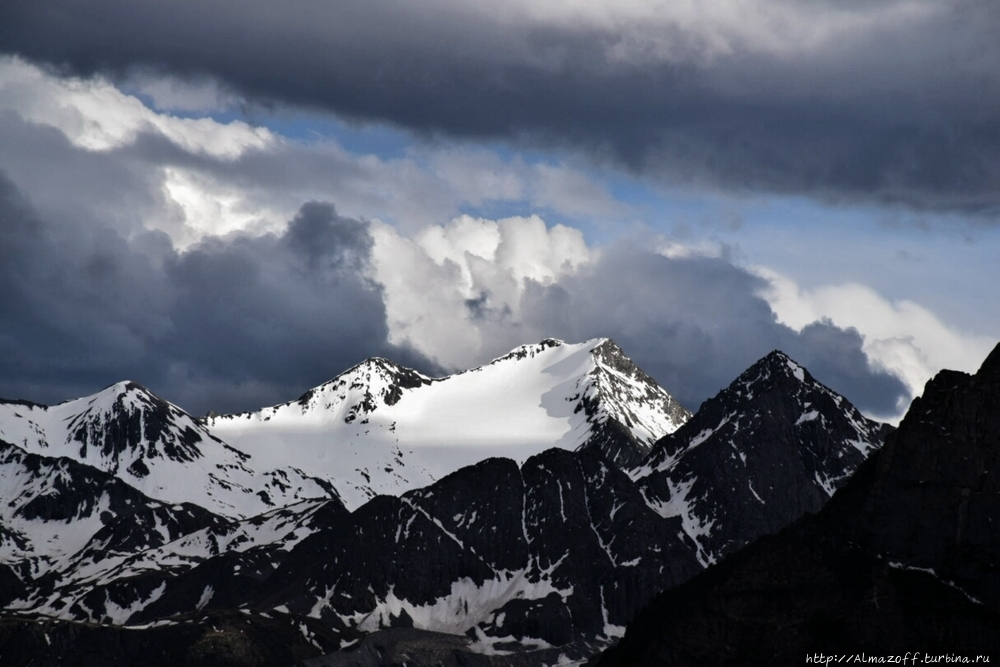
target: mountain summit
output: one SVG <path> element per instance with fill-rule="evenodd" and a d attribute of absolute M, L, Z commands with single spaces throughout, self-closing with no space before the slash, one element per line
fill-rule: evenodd
<path fill-rule="evenodd" d="M 169 503 L 191 502 L 219 515 L 239 518 L 252 516 L 303 497 L 330 497 L 336 494 L 329 485 L 280 464 L 268 469 L 257 468 L 246 454 L 235 449 L 211 434 L 201 422 L 178 407 L 154 395 L 137 383 L 125 381 L 114 384 L 91 396 L 69 401 L 50 407 L 20 402 L 0 401 L 0 440 L 42 457 L 64 457 L 112 475 L 149 497 Z"/>
<path fill-rule="evenodd" d="M 813 378 L 809 372 L 782 352 L 774 351 L 751 366 L 719 394 L 705 402 L 696 415 L 679 429 L 661 439 L 647 461 L 634 475 L 648 502 L 665 516 L 682 516 L 686 533 L 699 545 L 699 558 L 707 565 L 762 535 L 772 533 L 805 513 L 818 511 L 869 455 L 880 446 L 891 427 L 865 418 L 852 404 Z"/>
<path fill-rule="evenodd" d="M 252 457 L 257 466 L 269 468 L 285 465 L 322 476 L 333 484 L 348 507 L 354 509 L 378 494 L 397 494 L 426 485 L 460 468 L 499 455 L 520 462 L 551 447 L 570 449 L 594 447 L 625 468 L 640 464 L 656 440 L 680 426 L 691 414 L 634 364 L 611 339 L 597 339 L 576 345 L 548 338 L 538 344 L 521 346 L 481 367 L 434 380 L 383 359 L 369 359 L 293 401 L 254 412 L 208 418 L 205 425 L 211 434 Z"/>

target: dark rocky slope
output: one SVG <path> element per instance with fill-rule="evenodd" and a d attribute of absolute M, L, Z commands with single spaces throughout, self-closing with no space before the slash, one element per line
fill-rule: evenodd
<path fill-rule="evenodd" d="M 603 667 L 626 665 L 713 665 L 802 664 L 808 654 L 840 655 L 863 652 L 875 656 L 911 653 L 1000 656 L 1000 346 L 996 348 L 975 376 L 944 370 L 928 383 L 923 396 L 915 400 L 899 428 L 820 513 L 799 520 L 775 536 L 764 538 L 685 584 L 663 594 L 631 624 L 623 640 L 595 662 Z"/>
<path fill-rule="evenodd" d="M 260 615 L 235 612 L 214 612 L 182 619 L 163 626 L 137 629 L 69 622 L 8 618 L 0 620 L 0 667 L 264 667 L 270 665 L 289 667 L 337 647 L 342 638 L 313 619 L 285 616 L 270 618 Z"/>

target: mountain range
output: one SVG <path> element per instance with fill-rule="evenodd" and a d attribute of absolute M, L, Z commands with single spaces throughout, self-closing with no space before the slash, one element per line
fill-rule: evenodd
<path fill-rule="evenodd" d="M 0 664 L 141 664 L 404 664 L 576 664 L 616 641 L 658 592 L 674 588 L 750 543 L 820 509 L 882 443 L 892 427 L 872 422 L 780 351 L 762 358 L 692 416 L 606 338 L 573 345 L 551 339 L 518 348 L 482 367 L 436 380 L 382 359 L 370 359 L 290 402 L 245 414 L 193 417 L 134 383 L 122 382 L 89 397 L 50 407 L 15 400 L 0 403 Z"/>

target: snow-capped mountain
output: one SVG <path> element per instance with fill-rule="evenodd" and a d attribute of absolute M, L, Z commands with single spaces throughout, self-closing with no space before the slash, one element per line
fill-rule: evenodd
<path fill-rule="evenodd" d="M 70 459 L 114 476 L 149 497 L 169 503 L 193 503 L 219 515 L 237 518 L 247 517 L 306 498 L 333 497 L 336 491 L 324 479 L 313 477 L 280 461 L 269 467 L 261 467 L 246 454 L 214 437 L 197 419 L 133 382 L 119 382 L 93 395 L 49 407 L 25 402 L 0 401 L 0 439 L 38 456 Z"/>
<path fill-rule="evenodd" d="M 155 601 L 160 583 L 219 555 L 250 553 L 273 569 L 283 553 L 308 534 L 315 506 L 325 507 L 320 517 L 343 510 L 335 485 L 358 505 L 377 491 L 398 493 L 425 485 L 463 465 L 500 452 L 521 459 L 553 446 L 572 448 L 588 446 L 637 458 L 660 436 L 689 416 L 670 396 L 630 362 L 613 342 L 601 339 L 575 346 L 552 340 L 521 347 L 483 367 L 436 381 L 382 359 L 370 359 L 292 402 L 247 415 L 197 419 L 132 382 L 117 383 L 96 394 L 49 407 L 22 401 L 0 401 L 0 489 L 9 500 L 0 511 L 0 562 L 27 578 L 49 577 L 49 585 L 36 588 L 15 606 L 22 611 L 112 623 L 137 613 Z M 259 529 L 260 513 L 288 529 L 283 533 Z M 109 586 L 104 597 L 92 603 L 90 588 Z M 121 582 L 139 582 L 132 593 Z M 239 444 L 237 448 L 211 430 Z"/>
<path fill-rule="evenodd" d="M 743 543 L 818 509 L 869 453 L 878 449 L 885 432 L 779 352 L 757 363 L 692 417 L 629 360 L 612 341 L 601 339 L 574 346 L 552 340 L 519 348 L 482 367 L 436 380 L 380 359 L 369 360 L 291 402 L 251 413 L 196 419 L 129 383 L 52 408 L 22 403 L 3 403 L 0 491 L 13 502 L 0 512 L 0 599 L 9 615 L 63 619 L 51 627 L 59 639 L 35 652 L 60 665 L 90 631 L 67 621 L 130 626 L 135 660 L 153 664 L 177 653 L 162 636 L 212 654 L 222 625 L 255 646 L 272 645 L 272 639 L 253 632 L 302 630 L 292 652 L 297 658 L 354 645 L 366 634 L 412 629 L 463 636 L 444 664 L 552 664 L 584 659 L 616 638 L 657 592 L 680 584 Z M 152 496 L 170 475 L 190 475 L 173 493 L 194 487 L 189 505 Z M 247 495 L 283 506 L 247 517 Z M 380 645 L 416 647 L 441 636 L 418 634 Z M 250 494 L 268 479 L 280 479 L 274 494 Z M 323 664 L 352 664 L 346 653 Z M 72 541 L 61 540 L 67 526 L 78 528 Z M 314 497 L 302 493 L 312 481 Z"/>
<path fill-rule="evenodd" d="M 705 402 L 691 421 L 659 441 L 647 461 L 633 473 L 648 503 L 664 516 L 681 516 L 685 532 L 698 546 L 699 559 L 707 565 L 763 535 L 773 533 L 805 513 L 818 511 L 870 453 L 878 449 L 892 427 L 867 419 L 845 399 L 814 379 L 809 372 L 780 351 L 774 351 L 749 368 L 719 394 Z"/>
<path fill-rule="evenodd" d="M 305 499 L 341 497 L 350 509 L 381 493 L 397 494 L 428 484 L 457 469 L 494 455 L 521 461 L 548 448 L 599 447 L 624 465 L 636 465 L 658 438 L 678 427 L 690 414 L 638 368 L 608 339 L 573 345 L 553 340 L 521 347 L 481 368 L 434 380 L 381 358 L 369 359 L 295 401 L 249 413 L 197 419 L 133 382 L 119 382 L 96 394 L 49 407 L 20 401 L 0 401 L 0 439 L 39 456 L 68 458 L 110 474 L 149 497 L 169 503 L 191 502 L 225 517 L 245 518 Z"/>
<path fill-rule="evenodd" d="M 369 359 L 293 401 L 250 413 L 208 417 L 205 428 L 214 436 L 248 455 L 258 470 L 289 466 L 329 480 L 350 510 L 379 494 L 395 495 L 424 486 L 456 470 L 489 457 L 502 456 L 520 462 L 551 447 L 571 450 L 593 445 L 624 467 L 638 465 L 658 438 L 676 429 L 691 415 L 664 390 L 633 364 L 613 341 L 603 338 L 574 345 L 551 339 L 521 347 L 481 367 L 435 380 L 381 358 Z"/>

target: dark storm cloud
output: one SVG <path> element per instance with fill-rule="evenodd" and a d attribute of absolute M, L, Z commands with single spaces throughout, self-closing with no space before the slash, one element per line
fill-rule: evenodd
<path fill-rule="evenodd" d="M 167 353 L 204 372 L 246 380 L 265 378 L 291 386 L 297 382 L 303 390 L 375 353 L 386 353 L 387 328 L 381 290 L 361 275 L 372 245 L 366 224 L 337 216 L 331 205 L 305 204 L 284 234 L 227 240 L 211 239 L 167 261 L 164 273 L 177 294 L 169 314 L 172 324 L 187 335 L 170 335 L 166 345 Z"/>
<path fill-rule="evenodd" d="M 78 72 L 121 74 L 140 68 L 186 76 L 215 76 L 256 103 L 305 105 L 360 119 L 387 121 L 418 131 L 470 137 L 506 137 L 536 145 L 578 146 L 642 172 L 686 182 L 743 190 L 805 194 L 833 201 L 899 202 L 921 208 L 996 213 L 1000 200 L 1000 16 L 993 0 L 913 5 L 916 13 L 870 25 L 865 20 L 903 6 L 901 0 L 853 4 L 818 1 L 808 5 L 761 0 L 750 17 L 769 37 L 807 45 L 785 49 L 753 43 L 754 30 L 728 37 L 725 48 L 711 53 L 713 35 L 667 22 L 540 21 L 498 11 L 496 19 L 474 5 L 302 0 L 284 3 L 186 0 L 168 3 L 7 0 L 0 9 L 0 49 Z M 774 11 L 815 18 L 816 26 L 790 22 L 787 31 L 823 30 L 834 10 L 860 22 L 818 46 L 808 46 L 809 37 L 772 30 Z M 668 49 L 668 56 L 644 57 L 643 48 L 627 51 L 635 39 Z M 607 55 L 624 48 L 621 59 Z"/>
<path fill-rule="evenodd" d="M 373 244 L 366 225 L 352 221 L 346 221 L 337 217 L 332 205 L 315 202 L 304 204 L 297 216 L 291 221 L 284 237 L 284 243 L 291 252 L 303 259 L 310 270 L 335 275 L 346 273 L 353 274 L 367 267 Z"/>
<path fill-rule="evenodd" d="M 331 204 L 306 203 L 283 234 L 225 240 L 213 238 L 180 253 L 165 234 L 145 232 L 128 239 L 110 228 L 42 219 L 0 171 L 0 289 L 3 313 L 0 323 L 0 395 L 50 402 L 87 394 L 115 381 L 132 378 L 193 412 L 249 409 L 291 398 L 371 355 L 383 355 L 432 371 L 418 353 L 388 345 L 385 310 L 380 287 L 364 277 L 372 244 L 366 223 L 339 216 Z"/>
<path fill-rule="evenodd" d="M 544 331 L 572 341 L 610 335 L 626 353 L 689 409 L 697 409 L 701 402 L 729 384 L 737 375 L 773 349 L 781 349 L 809 369 L 817 379 L 848 398 L 861 409 L 886 416 L 897 413 L 899 400 L 908 398 L 908 390 L 897 377 L 870 368 L 862 349 L 863 337 L 854 329 L 841 329 L 828 322 L 816 322 L 797 332 L 778 322 L 769 304 L 756 293 L 765 286 L 764 281 L 721 258 L 669 258 L 631 245 L 621 244 L 607 250 L 598 261 L 576 274 L 549 286 L 530 282 L 521 304 L 523 323 L 533 331 Z"/>

